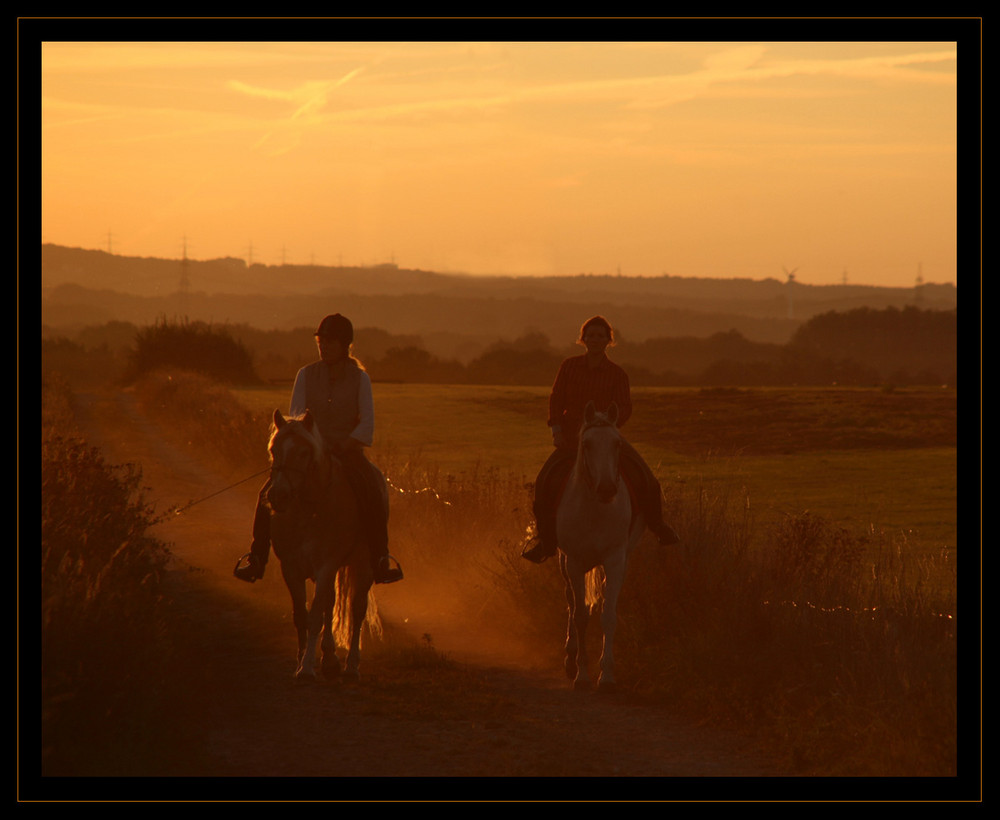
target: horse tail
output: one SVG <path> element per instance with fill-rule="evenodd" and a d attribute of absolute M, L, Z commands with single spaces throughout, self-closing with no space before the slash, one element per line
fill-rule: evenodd
<path fill-rule="evenodd" d="M 381 639 L 383 635 L 383 627 L 375 596 L 374 587 L 369 587 L 367 594 L 368 600 L 366 612 L 365 626 L 367 626 L 368 632 L 374 639 Z"/>
<path fill-rule="evenodd" d="M 332 630 L 338 645 L 346 647 L 350 645 L 353 617 L 352 604 L 354 591 L 357 585 L 364 582 L 359 580 L 357 569 L 349 565 L 345 565 L 338 570 L 336 578 L 336 589 L 333 616 Z M 364 625 L 373 637 L 380 639 L 384 631 L 373 589 L 369 581 L 367 592 L 367 604 Z"/>
<path fill-rule="evenodd" d="M 605 580 L 605 575 L 603 567 L 599 565 L 592 569 L 586 574 L 585 581 L 585 602 L 589 610 L 593 612 L 602 604 Z"/>

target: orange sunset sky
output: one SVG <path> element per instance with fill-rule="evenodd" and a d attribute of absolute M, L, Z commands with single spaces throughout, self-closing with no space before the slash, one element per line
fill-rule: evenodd
<path fill-rule="evenodd" d="M 957 45 L 945 42 L 336 42 L 45 42 L 41 49 L 41 241 L 137 256 L 207 259 L 232 256 L 267 264 L 366 265 L 392 261 L 402 267 L 468 273 L 782 278 L 787 267 L 805 284 L 853 283 L 910 287 L 919 274 L 927 282 L 957 282 Z"/>

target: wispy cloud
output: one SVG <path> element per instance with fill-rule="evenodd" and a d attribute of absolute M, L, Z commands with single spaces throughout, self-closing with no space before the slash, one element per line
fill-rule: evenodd
<path fill-rule="evenodd" d="M 249 84 L 238 80 L 229 80 L 227 87 L 246 96 L 282 102 L 287 102 L 297 106 L 290 118 L 295 118 L 311 112 L 319 110 L 327 104 L 333 91 L 343 86 L 363 71 L 364 67 L 359 67 L 334 80 L 308 81 L 289 89 L 278 89 Z"/>
<path fill-rule="evenodd" d="M 357 67 L 337 79 L 326 81 L 309 81 L 288 90 L 281 90 L 256 86 L 234 80 L 228 83 L 229 88 L 247 96 L 288 102 L 297 106 L 290 114 L 277 121 L 254 145 L 255 149 L 266 149 L 270 155 L 277 155 L 291 150 L 300 143 L 301 131 L 297 126 L 298 121 L 312 117 L 320 113 L 329 103 L 334 92 L 352 80 L 364 71 L 364 67 Z"/>
<path fill-rule="evenodd" d="M 464 94 L 459 84 L 403 86 L 408 98 L 327 111 L 331 92 L 356 75 L 360 68 L 334 83 L 307 84 L 290 92 L 280 92 L 300 104 L 294 116 L 307 113 L 321 116 L 324 122 L 383 122 L 396 118 L 488 109 L 525 103 L 549 102 L 553 104 L 591 102 L 614 102 L 624 110 L 661 108 L 689 100 L 720 86 L 740 84 L 759 84 L 772 79 L 824 75 L 831 77 L 869 79 L 881 77 L 914 83 L 954 83 L 954 73 L 911 69 L 919 66 L 956 60 L 955 50 L 909 53 L 850 59 L 770 59 L 771 48 L 765 44 L 747 44 L 719 50 L 707 56 L 699 68 L 685 73 L 667 73 L 550 83 L 508 83 L 499 92 L 495 83 L 480 94 L 471 82 Z M 375 75 L 366 90 L 371 96 L 397 93 L 379 83 L 383 77 Z M 273 96 L 279 93 L 259 91 Z"/>

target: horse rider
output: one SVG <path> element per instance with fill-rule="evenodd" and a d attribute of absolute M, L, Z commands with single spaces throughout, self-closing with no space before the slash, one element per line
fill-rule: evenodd
<path fill-rule="evenodd" d="M 371 380 L 361 364 L 351 353 L 354 331 L 351 321 L 339 313 L 325 316 L 315 333 L 320 360 L 299 369 L 295 379 L 290 404 L 290 415 L 298 416 L 309 410 L 317 425 L 326 447 L 346 468 L 347 477 L 358 499 L 364 530 L 371 554 L 375 583 L 385 584 L 402 580 L 402 569 L 391 565 L 388 551 L 387 516 L 384 503 L 382 477 L 364 455 L 364 447 L 371 446 L 374 432 L 374 414 Z M 270 512 L 266 499 L 269 480 L 260 491 L 254 516 L 250 551 L 242 557 L 234 570 L 235 578 L 252 583 L 263 576 L 270 550 Z"/>
<path fill-rule="evenodd" d="M 524 549 L 522 557 L 538 564 L 556 554 L 558 547 L 556 539 L 556 514 L 559 498 L 577 455 L 578 437 L 587 403 L 592 400 L 598 410 L 603 411 L 615 402 L 619 410 L 617 423 L 620 428 L 630 417 L 632 410 L 629 380 L 626 372 L 607 357 L 607 348 L 615 343 L 611 324 L 602 316 L 594 316 L 583 323 L 577 343 L 587 348 L 584 354 L 566 359 L 561 364 L 550 394 L 548 424 L 551 429 L 555 449 L 541 469 L 536 480 L 533 507 L 536 524 L 535 542 Z M 623 438 L 620 454 L 620 470 L 635 495 L 647 526 L 657 537 L 660 544 L 669 545 L 679 542 L 678 534 L 662 520 L 662 495 L 659 483 L 641 455 Z"/>

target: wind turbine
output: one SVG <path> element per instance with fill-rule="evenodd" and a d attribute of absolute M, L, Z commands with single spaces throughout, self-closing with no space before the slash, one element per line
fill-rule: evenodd
<path fill-rule="evenodd" d="M 190 285 L 189 270 L 189 260 L 187 256 L 187 240 L 185 234 L 182 240 L 182 255 L 180 277 L 178 288 L 179 299 L 182 316 L 186 317 Z"/>
<path fill-rule="evenodd" d="M 787 282 L 786 288 L 787 294 L 787 303 L 788 317 L 789 319 L 793 318 L 793 294 L 792 289 L 795 282 L 795 274 L 798 268 L 793 268 L 790 272 L 786 267 L 782 266 L 782 269 L 786 276 Z"/>

